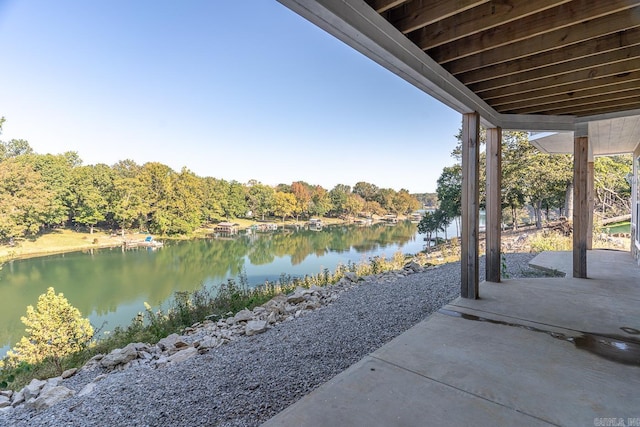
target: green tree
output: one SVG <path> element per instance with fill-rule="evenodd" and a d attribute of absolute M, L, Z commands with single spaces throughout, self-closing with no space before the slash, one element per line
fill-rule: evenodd
<path fill-rule="evenodd" d="M 313 189 L 311 199 L 309 211 L 310 215 L 319 216 L 323 216 L 330 211 L 332 206 L 330 197 L 328 191 L 321 186 L 317 185 Z"/>
<path fill-rule="evenodd" d="M 629 155 L 597 157 L 594 160 L 594 179 L 595 209 L 601 216 L 606 217 L 620 215 L 627 213 L 631 210 L 631 186 L 628 180 L 632 173 L 632 157 Z"/>
<path fill-rule="evenodd" d="M 172 182 L 172 191 L 170 201 L 170 211 L 173 215 L 171 226 L 168 231 L 169 234 L 189 234 L 196 230 L 201 224 L 201 202 L 203 195 L 201 183 L 201 179 L 185 167 L 179 174 L 174 174 Z"/>
<path fill-rule="evenodd" d="M 72 174 L 69 199 L 70 203 L 72 220 L 78 223 L 90 227 L 90 233 L 93 234 L 95 225 L 105 220 L 108 209 L 108 197 L 110 193 L 104 185 L 102 172 L 102 167 L 98 166 L 83 166 L 73 169 Z"/>
<path fill-rule="evenodd" d="M 366 201 L 375 201 L 379 189 L 376 185 L 361 181 L 355 184 L 353 188 L 353 193 L 354 193 L 360 196 Z"/>
<path fill-rule="evenodd" d="M 113 217 L 121 229 L 122 236 L 124 239 L 126 230 L 136 224 L 141 225 L 145 223 L 148 210 L 146 202 L 148 191 L 144 186 L 141 177 L 141 167 L 131 160 L 125 160 L 117 163 L 113 166 L 114 172 L 113 212 Z"/>
<path fill-rule="evenodd" d="M 394 212 L 394 198 L 396 195 L 396 191 L 392 189 L 388 188 L 378 189 L 378 192 L 376 196 L 376 200 L 380 205 L 385 212 L 386 213 Z"/>
<path fill-rule="evenodd" d="M 206 177 L 203 181 L 202 186 L 203 197 L 201 205 L 202 215 L 203 219 L 208 222 L 217 221 L 221 220 L 224 216 L 224 212 L 222 206 L 222 201 L 226 199 L 226 181 L 210 177 Z"/>
<path fill-rule="evenodd" d="M 17 157 L 21 155 L 28 154 L 33 154 L 33 150 L 29 144 L 26 140 L 18 139 L 13 139 L 7 142 L 0 142 L 0 161 L 9 158 Z"/>
<path fill-rule="evenodd" d="M 11 158 L 0 162 L 0 239 L 5 241 L 21 237 L 37 234 L 46 221 L 52 199 L 54 195 L 52 191 L 47 188 L 40 173 L 35 171 L 31 165 L 16 158 Z"/>
<path fill-rule="evenodd" d="M 39 296 L 36 308 L 30 305 L 27 308 L 27 315 L 20 318 L 26 327 L 27 336 L 22 338 L 13 349 L 7 353 L 9 360 L 32 364 L 37 363 L 49 358 L 55 363 L 60 371 L 61 359 L 65 356 L 82 350 L 90 341 L 93 336 L 94 331 L 88 319 L 83 318 L 79 310 L 71 305 L 61 292 L 56 295 L 53 287 L 49 287 L 45 294 Z"/>
<path fill-rule="evenodd" d="M 436 192 L 439 202 L 439 209 L 444 212 L 444 215 L 451 220 L 459 218 L 461 214 L 462 182 L 462 169 L 459 163 L 452 166 L 445 167 L 437 181 L 437 188 Z M 457 219 L 456 226 L 458 226 Z"/>
<path fill-rule="evenodd" d="M 428 212 L 427 210 L 421 220 L 418 224 L 418 231 L 421 233 L 426 234 L 427 246 L 427 251 L 430 251 L 432 235 L 433 233 L 437 233 L 438 230 L 442 230 L 442 223 L 438 216 L 435 212 Z"/>
<path fill-rule="evenodd" d="M 336 215 L 341 215 L 345 213 L 346 209 L 346 205 L 348 196 L 351 192 L 350 186 L 342 184 L 337 184 L 329 193 L 330 198 L 332 206 L 331 211 Z"/>
<path fill-rule="evenodd" d="M 246 198 L 246 190 L 243 184 L 236 181 L 232 181 L 228 184 L 226 197 L 222 203 L 222 208 L 227 219 L 242 217 L 246 215 L 248 208 Z"/>
<path fill-rule="evenodd" d="M 249 186 L 247 193 L 247 200 L 248 208 L 252 211 L 255 216 L 260 216 L 263 221 L 268 213 L 272 211 L 273 207 L 275 191 L 272 187 L 256 182 Z"/>
<path fill-rule="evenodd" d="M 64 224 L 70 218 L 70 209 L 69 205 L 72 173 L 74 159 L 68 155 L 36 154 L 24 154 L 15 158 L 31 165 L 35 171 L 40 173 L 47 189 L 54 194 L 49 201 L 49 206 L 45 215 L 44 221 L 44 225 L 48 227 L 56 226 Z"/>

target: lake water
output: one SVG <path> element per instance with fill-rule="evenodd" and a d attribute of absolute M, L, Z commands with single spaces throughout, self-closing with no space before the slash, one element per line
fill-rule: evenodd
<path fill-rule="evenodd" d="M 418 234 L 416 225 L 409 222 L 402 222 L 393 226 L 378 224 L 368 227 L 341 226 L 327 227 L 320 231 L 302 229 L 244 235 L 226 239 L 207 239 L 167 243 L 159 250 L 140 249 L 124 251 L 120 248 L 105 249 L 88 252 L 78 252 L 7 262 L 0 271 L 0 358 L 25 334 L 20 317 L 25 315 L 27 305 L 36 305 L 38 296 L 46 292 L 47 287 L 53 286 L 57 293 L 62 292 L 72 305 L 78 308 L 84 316 L 88 316 L 95 328 L 104 324 L 103 331 L 129 324 L 138 312 L 144 311 L 144 301 L 156 307 L 170 300 L 175 291 L 192 291 L 204 285 L 215 286 L 243 273 L 251 286 L 278 279 L 283 273 L 295 276 L 321 273 L 325 267 L 332 271 L 340 264 L 365 261 L 374 256 L 392 257 L 395 252 L 416 253 L 425 248 L 424 236 Z M 455 225 L 449 229 L 449 237 L 455 236 Z"/>

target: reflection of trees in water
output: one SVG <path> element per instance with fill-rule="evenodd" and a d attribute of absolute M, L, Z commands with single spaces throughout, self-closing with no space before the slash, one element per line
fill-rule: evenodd
<path fill-rule="evenodd" d="M 249 261 L 254 265 L 264 265 L 272 263 L 275 258 L 272 248 L 274 236 L 270 234 L 265 234 L 255 239 L 250 246 L 248 256 Z"/>
<path fill-rule="evenodd" d="M 344 226 L 326 227 L 320 231 L 301 230 L 294 233 L 261 234 L 252 240 L 242 235 L 229 240 L 209 239 L 180 242 L 170 242 L 161 250 L 150 252 L 142 248 L 123 252 L 118 248 L 94 251 L 93 256 L 89 253 L 75 253 L 21 261 L 6 265 L 0 272 L 0 301 L 9 302 L 3 305 L 0 317 L 0 343 L 16 342 L 23 333 L 20 317 L 25 314 L 27 305 L 35 305 L 38 297 L 50 286 L 65 294 L 69 301 L 86 316 L 94 312 L 101 316 L 115 311 L 119 306 L 143 300 L 155 305 L 169 299 L 175 291 L 195 290 L 206 282 L 220 283 L 228 276 L 237 277 L 244 267 L 246 258 L 254 265 L 267 265 L 277 257 L 291 256 L 292 265 L 298 265 L 311 255 L 323 256 L 329 252 L 345 252 L 353 248 L 359 253 L 368 252 L 393 244 L 403 244 L 412 239 L 416 231 L 416 226 L 407 222 L 391 226 L 379 224 L 368 227 L 350 227 Z"/>

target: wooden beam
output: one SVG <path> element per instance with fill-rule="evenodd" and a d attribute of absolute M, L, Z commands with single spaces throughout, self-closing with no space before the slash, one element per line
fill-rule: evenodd
<path fill-rule="evenodd" d="M 563 28 L 572 26 L 636 6 L 636 4 L 627 0 L 609 0 L 604 2 L 600 0 L 575 0 L 567 4 L 564 4 L 507 24 L 485 31 L 427 51 L 432 58 L 441 64 L 489 50 L 494 49 L 520 41 L 528 39 Z"/>
<path fill-rule="evenodd" d="M 502 63 L 496 64 L 468 72 L 457 74 L 457 78 L 462 82 L 467 85 L 491 79 L 507 76 L 577 60 L 594 55 L 603 55 L 609 52 L 632 46 L 640 45 L 640 28 L 634 28 L 622 32 L 618 32 L 565 47 Z"/>
<path fill-rule="evenodd" d="M 640 96 L 636 95 L 629 98 L 623 98 L 615 100 L 610 100 L 606 99 L 600 102 L 594 102 L 590 104 L 577 106 L 573 108 L 569 107 L 557 109 L 551 109 L 541 112 L 542 114 L 561 115 L 567 115 L 565 114 L 575 115 L 584 113 L 585 115 L 592 111 L 596 112 L 621 110 L 626 109 L 633 109 L 640 108 Z"/>
<path fill-rule="evenodd" d="M 640 57 L 640 45 L 636 45 L 600 54 L 591 56 L 544 67 L 506 76 L 501 76 L 478 82 L 470 85 L 463 81 L 467 86 L 475 92 L 480 93 L 486 91 L 518 85 L 522 85 L 529 82 L 535 82 L 542 79 L 549 79 L 558 76 L 566 76 L 570 78 L 577 72 L 586 70 L 590 72 L 604 68 L 610 67 L 619 63 L 629 64 L 630 59 L 636 59 Z"/>
<path fill-rule="evenodd" d="M 492 282 L 500 282 L 501 278 L 501 225 L 502 221 L 501 214 L 501 177 L 502 173 L 501 160 L 502 155 L 501 152 L 502 128 L 488 128 L 486 134 L 486 265 L 486 280 Z"/>
<path fill-rule="evenodd" d="M 611 91 L 603 90 L 597 95 L 586 97 L 579 96 L 574 99 L 562 101 L 558 101 L 554 98 L 550 99 L 545 103 L 541 103 L 536 100 L 519 108 L 511 108 L 502 112 L 525 114 L 536 114 L 548 111 L 559 111 L 563 109 L 574 110 L 579 107 L 591 106 L 605 101 L 609 103 L 627 100 L 631 98 L 636 98 L 640 97 L 640 88 L 637 82 L 634 82 L 630 85 L 636 85 L 633 89 L 617 91 L 619 88 L 616 86 L 611 88 Z"/>
<path fill-rule="evenodd" d="M 376 12 L 381 13 L 393 8 L 401 5 L 407 2 L 407 0 L 367 0 L 367 2 Z"/>
<path fill-rule="evenodd" d="M 389 21 L 397 28 L 405 34 L 413 30 L 452 16 L 456 16 L 461 13 L 489 1 L 489 0 L 434 0 L 430 1 L 413 1 L 404 8 L 394 13 L 389 17 Z"/>
<path fill-rule="evenodd" d="M 570 27 L 561 28 L 538 36 L 509 44 L 500 48 L 492 48 L 479 54 L 469 56 L 447 63 L 445 68 L 454 75 L 510 61 L 516 61 L 532 55 L 563 48 L 578 43 L 588 41 L 595 38 L 617 33 L 632 28 L 638 27 L 639 23 L 637 17 L 640 12 L 640 6 L 632 9 L 622 11 L 596 19 L 583 22 Z"/>
<path fill-rule="evenodd" d="M 461 244 L 461 294 L 463 298 L 475 299 L 479 298 L 479 176 L 479 139 L 480 115 L 475 112 L 463 115 L 462 138 L 462 217 Z"/>
<path fill-rule="evenodd" d="M 588 138 L 583 136 L 579 136 L 574 139 L 574 198 L 573 221 L 573 277 L 578 278 L 587 278 L 587 233 L 588 211 L 587 189 L 588 149 Z"/>
<path fill-rule="evenodd" d="M 571 1 L 573 0 L 532 0 L 524 2 L 490 2 L 428 25 L 418 21 L 414 21 L 412 26 L 407 26 L 402 22 L 398 22 L 398 29 L 405 33 L 420 29 L 412 37 L 419 38 L 419 46 L 425 50 L 433 48 L 502 25 L 512 22 Z"/>
<path fill-rule="evenodd" d="M 560 75 L 536 80 L 501 88 L 486 90 L 477 93 L 486 100 L 529 92 L 536 92 L 544 88 L 556 88 L 558 92 L 567 90 L 563 86 L 579 82 L 586 82 L 597 79 L 614 76 L 618 76 L 619 81 L 624 81 L 626 73 L 640 71 L 640 57 L 615 63 L 611 65 L 601 66 Z"/>
<path fill-rule="evenodd" d="M 499 108 L 502 112 L 532 108 L 539 106 L 547 105 L 566 102 L 579 102 L 583 99 L 587 99 L 587 102 L 593 102 L 588 98 L 600 97 L 604 92 L 609 96 L 619 92 L 636 91 L 640 86 L 640 72 L 636 72 L 634 76 L 628 75 L 623 83 L 619 83 L 619 78 L 615 79 L 610 84 L 594 87 L 592 88 L 588 87 L 584 89 L 578 87 L 574 90 L 564 91 L 560 93 L 553 92 L 540 96 L 532 92 L 533 97 L 525 97 L 517 96 L 509 98 L 502 98 L 491 103 L 494 108 Z M 599 79 L 593 82 L 599 81 L 604 79 Z M 633 80 L 628 80 L 631 76 Z"/>

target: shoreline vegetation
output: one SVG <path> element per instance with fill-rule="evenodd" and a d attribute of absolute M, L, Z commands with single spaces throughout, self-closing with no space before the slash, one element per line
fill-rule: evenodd
<path fill-rule="evenodd" d="M 441 244 L 430 253 L 404 254 L 398 251 L 392 258 L 374 257 L 364 261 L 339 266 L 332 272 L 327 269 L 319 273 L 295 278 L 283 272 L 278 280 L 250 287 L 244 274 L 219 285 L 215 291 L 204 286 L 192 292 L 175 292 L 173 300 L 168 307 L 153 311 L 148 305 L 128 325 L 103 334 L 98 325 L 93 341 L 79 352 L 58 360 L 47 359 L 37 364 L 17 363 L 6 357 L 0 361 L 0 389 L 18 390 L 35 378 L 50 378 L 61 374 L 63 370 L 81 367 L 96 354 L 105 354 L 134 342 L 143 342 L 154 344 L 171 333 L 178 333 L 200 322 L 232 316 L 244 309 L 252 309 L 265 303 L 278 295 L 289 294 L 299 287 L 308 289 L 313 286 L 332 286 L 347 276 L 360 277 L 402 269 L 414 263 L 424 268 L 460 260 L 457 237 Z M 91 234 L 59 228 L 35 241 L 25 241 L 22 247 L 25 252 L 10 254 L 12 259 L 44 256 L 56 253 L 122 245 L 122 236 L 100 231 Z M 570 250 L 571 238 L 546 230 L 523 229 L 518 232 L 504 232 L 503 243 L 507 252 L 540 252 L 546 250 Z M 611 241 L 594 241 L 594 247 L 612 247 L 624 250 L 624 241 L 622 246 L 616 241 L 614 245 L 610 246 Z M 238 220 L 240 228 L 249 228 L 256 221 Z M 325 223 L 340 224 L 347 222 L 333 217 Z M 143 239 L 148 233 L 139 233 L 130 236 Z M 288 226 L 299 226 L 301 222 L 289 221 Z M 196 238 L 207 236 L 204 229 L 202 234 L 189 237 Z M 47 247 L 42 244 L 52 238 Z M 8 254 L 0 252 L 0 257 Z M 517 242 L 524 243 L 518 247 Z"/>
<path fill-rule="evenodd" d="M 174 292 L 173 301 L 169 307 L 153 310 L 145 303 L 145 312 L 139 312 L 127 327 L 118 327 L 104 335 L 100 335 L 99 327 L 92 341 L 80 351 L 60 359 L 48 358 L 38 363 L 30 364 L 18 362 L 6 356 L 0 363 L 0 390 L 18 390 L 26 385 L 33 379 L 44 379 L 59 376 L 65 370 L 81 367 L 97 354 L 107 354 L 130 343 L 143 342 L 153 345 L 163 338 L 173 333 L 178 333 L 208 319 L 219 319 L 232 316 L 244 309 L 250 310 L 267 302 L 279 295 L 290 294 L 298 288 L 308 289 L 314 286 L 332 286 L 348 276 L 351 281 L 356 277 L 374 275 L 395 270 L 400 270 L 411 264 L 416 264 L 423 268 L 435 265 L 427 260 L 426 254 L 407 255 L 397 252 L 392 258 L 375 257 L 365 261 L 340 265 L 332 272 L 327 269 L 319 273 L 302 277 L 294 277 L 283 273 L 278 280 L 264 283 L 254 287 L 249 287 L 245 276 L 241 274 L 238 278 L 229 280 L 214 290 L 205 286 L 195 291 Z"/>

